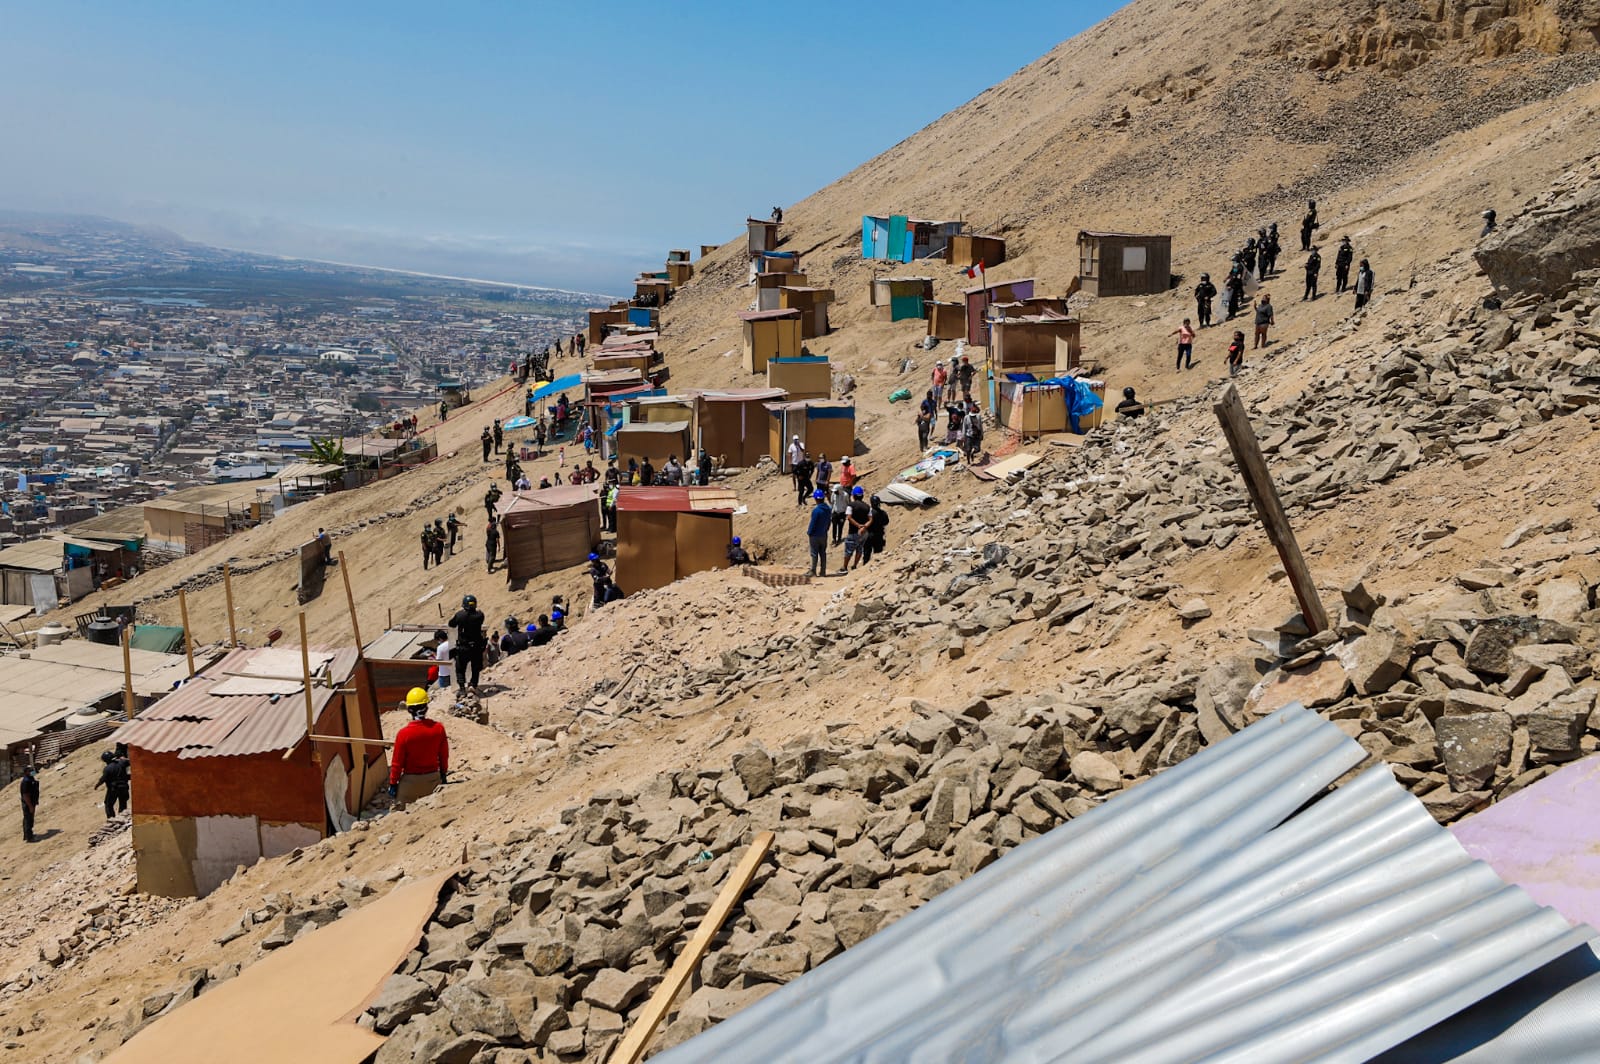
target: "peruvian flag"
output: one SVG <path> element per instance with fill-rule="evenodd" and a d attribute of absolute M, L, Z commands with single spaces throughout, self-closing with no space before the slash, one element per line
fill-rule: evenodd
<path fill-rule="evenodd" d="M 981 260 L 974 266 L 970 266 L 964 271 L 967 278 L 972 279 L 984 274 L 985 270 L 985 264 Z"/>

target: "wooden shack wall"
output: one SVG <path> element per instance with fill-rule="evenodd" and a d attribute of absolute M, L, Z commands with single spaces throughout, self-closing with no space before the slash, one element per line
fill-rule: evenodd
<path fill-rule="evenodd" d="M 689 442 L 687 430 L 679 432 L 642 431 L 623 425 L 614 436 L 620 466 L 625 467 L 630 458 L 642 462 L 647 456 L 658 470 L 669 457 L 674 455 L 686 464 L 689 454 Z"/>
<path fill-rule="evenodd" d="M 511 514 L 501 520 L 508 580 L 520 580 L 581 564 L 601 539 L 597 501 L 549 510 Z"/>
<path fill-rule="evenodd" d="M 674 534 L 675 556 L 675 579 L 681 579 L 698 572 L 727 567 L 726 553 L 732 537 L 732 514 L 681 512 L 676 515 Z"/>
<path fill-rule="evenodd" d="M 826 359 L 813 360 L 770 360 L 767 367 L 767 381 L 769 387 L 784 389 L 788 394 L 787 398 L 793 400 L 831 398 L 831 365 Z"/>
<path fill-rule="evenodd" d="M 673 512 L 618 510 L 617 521 L 616 583 L 626 596 L 645 589 L 666 586 L 676 578 L 676 536 L 677 514 Z"/>
<path fill-rule="evenodd" d="M 1097 238 L 1099 244 L 1095 277 L 1082 277 L 1082 290 L 1092 295 L 1107 297 L 1162 294 L 1170 287 L 1171 261 L 1171 238 L 1151 236 L 1134 238 L 1110 237 Z M 1144 248 L 1146 252 L 1146 268 L 1141 271 L 1126 271 L 1122 268 L 1123 251 L 1128 248 Z"/>
<path fill-rule="evenodd" d="M 925 306 L 929 319 L 928 335 L 943 340 L 956 340 L 966 337 L 966 313 L 964 304 L 959 302 L 926 302 Z"/>
<path fill-rule="evenodd" d="M 1052 370 L 1070 368 L 1060 364 L 1058 357 L 1058 338 L 1069 347 L 1075 347 L 1080 330 L 1080 324 L 1075 320 L 1055 323 L 1021 324 L 1000 324 L 995 327 L 994 358 L 998 372 L 1037 372 L 1036 367 L 1045 367 Z"/>
<path fill-rule="evenodd" d="M 729 466 L 744 468 L 754 465 L 767 450 L 767 413 L 758 399 L 741 402 L 701 402 L 698 416 L 699 445 L 712 455 L 722 457 Z"/>
<path fill-rule="evenodd" d="M 1006 261 L 1006 243 L 1004 238 L 967 234 L 953 236 L 950 245 L 948 259 L 951 266 L 972 267 L 981 262 L 989 269 Z"/>
<path fill-rule="evenodd" d="M 803 443 L 814 459 L 821 455 L 825 455 L 834 460 L 855 453 L 854 417 L 820 417 L 812 416 L 792 417 L 790 423 L 804 426 L 799 430 Z"/>

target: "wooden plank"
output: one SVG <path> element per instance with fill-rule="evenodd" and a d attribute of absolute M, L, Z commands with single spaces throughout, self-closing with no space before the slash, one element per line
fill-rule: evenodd
<path fill-rule="evenodd" d="M 773 842 L 774 832 L 765 831 L 758 834 L 699 925 L 690 941 L 609 1058 L 609 1064 L 637 1064 L 678 994 L 698 967 L 712 940 L 732 912 Z"/>
<path fill-rule="evenodd" d="M 1213 406 L 1245 483 L 1255 509 L 1283 564 L 1295 593 L 1303 617 L 1311 633 L 1315 634 L 1328 628 L 1329 622 L 1312 577 L 1289 523 L 1243 404 L 1235 385 L 1229 384 L 1219 400 Z"/>
<path fill-rule="evenodd" d="M 231 566 L 225 562 L 223 568 L 225 594 L 227 615 L 230 637 L 230 647 L 235 648 L 239 646 L 235 619 L 233 594 L 231 580 Z"/>

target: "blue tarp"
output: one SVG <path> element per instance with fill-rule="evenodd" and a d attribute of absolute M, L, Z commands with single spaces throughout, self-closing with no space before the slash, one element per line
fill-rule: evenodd
<path fill-rule="evenodd" d="M 537 389 L 530 398 L 535 401 L 581 386 L 581 374 L 572 374 L 553 381 Z"/>

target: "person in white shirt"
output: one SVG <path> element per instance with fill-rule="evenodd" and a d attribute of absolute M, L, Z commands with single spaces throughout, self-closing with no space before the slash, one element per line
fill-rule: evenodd
<path fill-rule="evenodd" d="M 434 654 L 438 669 L 438 684 L 441 689 L 449 689 L 452 677 L 452 668 L 453 650 L 445 630 L 436 630 L 435 637 L 438 641 Z"/>
<path fill-rule="evenodd" d="M 804 459 L 806 452 L 800 441 L 799 435 L 793 435 L 788 451 L 789 464 L 792 467 Z"/>

